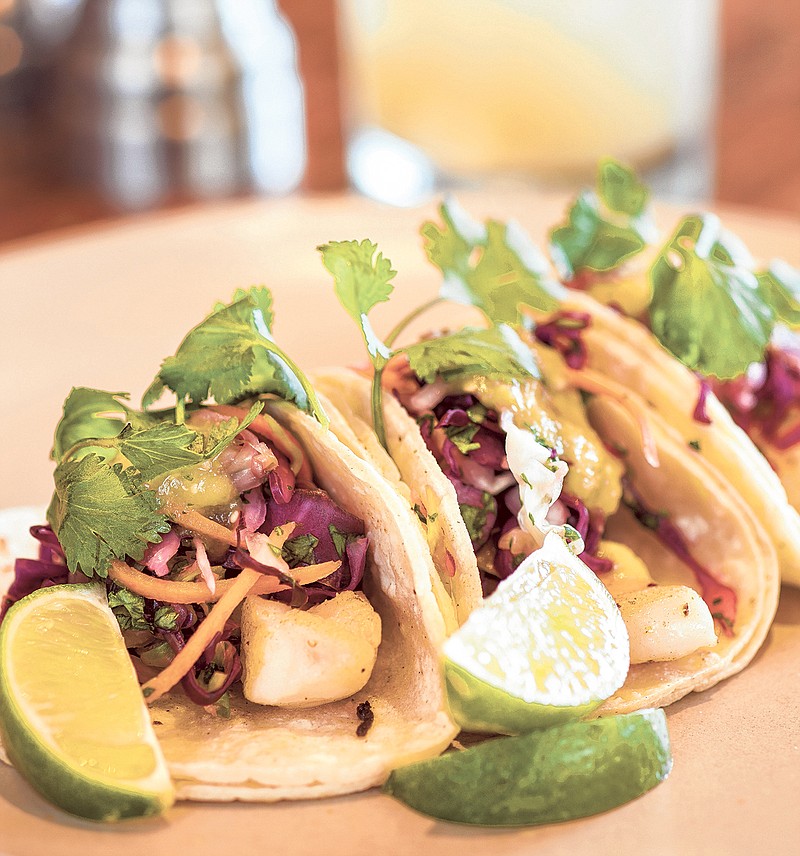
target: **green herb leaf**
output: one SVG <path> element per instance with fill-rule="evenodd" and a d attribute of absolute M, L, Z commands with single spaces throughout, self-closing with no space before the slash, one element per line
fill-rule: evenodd
<path fill-rule="evenodd" d="M 596 191 L 585 191 L 579 195 L 569 210 L 567 223 L 552 230 L 550 234 L 550 249 L 555 265 L 563 279 L 570 280 L 583 270 L 602 272 L 612 270 L 643 250 L 657 236 L 655 222 L 647 207 L 648 192 L 635 173 L 616 161 L 605 159 L 599 163 Z"/>
<path fill-rule="evenodd" d="M 154 627 L 168 631 L 177 629 L 178 625 L 178 614 L 174 607 L 167 605 L 162 605 L 155 610 L 154 617 Z"/>
<path fill-rule="evenodd" d="M 58 466 L 54 472 L 55 492 L 46 516 L 64 550 L 68 568 L 73 573 L 79 570 L 89 577 L 95 574 L 104 578 L 112 558 L 123 559 L 128 556 L 140 562 L 148 543 L 160 542 L 160 535 L 168 531 L 171 525 L 159 511 L 156 494 L 145 489 L 140 479 L 131 468 L 125 470 L 118 464 L 109 467 L 98 455 L 91 454 L 79 460 L 68 460 Z"/>
<path fill-rule="evenodd" d="M 407 354 L 411 368 L 425 383 L 432 383 L 438 375 L 448 381 L 462 376 L 471 377 L 481 376 L 506 380 L 541 377 L 531 349 L 525 346 L 515 331 L 503 324 L 486 329 L 467 328 L 452 334 L 410 345 L 400 350 Z"/>
<path fill-rule="evenodd" d="M 343 532 L 337 528 L 334 524 L 329 524 L 328 528 L 334 547 L 339 558 L 343 558 L 348 544 L 356 540 L 361 536 L 351 533 Z"/>
<path fill-rule="evenodd" d="M 282 556 L 291 569 L 300 565 L 310 565 L 315 563 L 314 551 L 320 541 L 311 532 L 288 540 L 284 544 L 282 550 Z"/>
<path fill-rule="evenodd" d="M 102 439 L 116 437 L 127 422 L 141 427 L 157 422 L 156 418 L 131 409 L 127 403 L 129 395 L 123 392 L 110 392 L 80 387 L 72 389 L 64 403 L 62 416 L 57 426 L 51 456 L 57 461 L 61 461 L 66 453 L 77 444 L 89 439 Z"/>
<path fill-rule="evenodd" d="M 462 454 L 468 454 L 469 452 L 480 448 L 480 444 L 472 441 L 480 427 L 479 424 L 470 423 L 463 426 L 449 425 L 444 428 L 445 434 Z"/>
<path fill-rule="evenodd" d="M 439 295 L 444 299 L 478 307 L 492 323 L 519 324 L 523 319 L 519 306 L 524 305 L 543 311 L 555 311 L 563 291 L 562 287 L 550 279 L 545 258 L 516 222 L 503 223 L 489 219 L 484 227 L 475 222 L 452 200 L 439 207 L 444 225 L 426 221 L 421 230 L 429 260 L 443 272 L 444 280 Z"/>
<path fill-rule="evenodd" d="M 143 597 L 121 587 L 110 590 L 108 594 L 108 604 L 117 620 L 121 630 L 150 630 L 151 627 L 144 614 L 144 608 L 145 602 Z"/>
<path fill-rule="evenodd" d="M 118 437 L 119 448 L 123 455 L 138 469 L 143 480 L 148 481 L 160 475 L 179 468 L 199 463 L 203 460 L 204 456 L 191 448 L 198 437 L 197 433 L 182 425 L 166 422 L 138 432 L 127 425 Z"/>
<path fill-rule="evenodd" d="M 636 217 L 645 214 L 650 191 L 633 170 L 610 158 L 600 159 L 598 167 L 598 178 L 597 187 L 600 198 L 603 203 L 610 211 L 626 214 L 631 217 Z"/>
<path fill-rule="evenodd" d="M 650 306 L 651 329 L 661 343 L 689 368 L 702 374 L 727 379 L 743 374 L 750 364 L 761 360 L 774 326 L 774 314 L 751 267 L 752 261 L 740 241 L 722 228 L 719 219 L 713 215 L 693 215 L 684 218 L 653 264 L 650 272 L 653 294 Z"/>
<path fill-rule="evenodd" d="M 202 443 L 200 450 L 204 459 L 210 459 L 215 457 L 228 446 L 233 439 L 242 431 L 249 427 L 257 416 L 263 411 L 266 402 L 256 401 L 251 407 L 247 414 L 240 422 L 235 418 L 213 425 L 210 431 L 206 434 L 200 435 Z"/>
<path fill-rule="evenodd" d="M 249 396 L 270 393 L 292 402 L 318 419 L 323 425 L 327 425 L 327 419 L 307 378 L 272 339 L 271 328 L 273 318 L 271 293 L 266 287 L 255 287 L 245 291 L 237 291 L 231 304 L 218 304 L 212 314 L 188 333 L 173 356 L 164 360 L 159 373 L 144 396 L 143 405 L 146 409 L 155 402 L 166 387 L 174 391 L 181 405 L 186 399 L 197 404 L 212 396 L 220 404 L 235 403 Z"/>
<path fill-rule="evenodd" d="M 332 242 L 318 247 L 325 267 L 334 276 L 334 291 L 348 313 L 360 327 L 367 349 L 376 368 L 383 367 L 392 353 L 375 333 L 366 315 L 379 303 L 387 301 L 393 290 L 392 280 L 396 274 L 389 261 L 378 250 L 377 245 L 367 239 L 360 242 L 354 241 Z"/>
<path fill-rule="evenodd" d="M 465 504 L 459 504 L 461 514 L 473 544 L 480 542 L 483 528 L 485 527 L 488 513 L 496 511 L 496 502 L 494 498 L 490 493 L 483 491 L 481 498 L 482 506 L 476 506 Z"/>
<path fill-rule="evenodd" d="M 768 269 L 756 274 L 763 297 L 772 308 L 777 319 L 791 327 L 800 327 L 800 271 L 781 260 L 774 260 Z"/>

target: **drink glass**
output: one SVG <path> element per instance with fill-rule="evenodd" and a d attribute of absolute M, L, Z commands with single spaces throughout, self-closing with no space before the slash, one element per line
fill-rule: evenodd
<path fill-rule="evenodd" d="M 477 0 L 341 0 L 349 128 L 348 168 L 354 185 L 369 195 L 400 204 L 412 204 L 446 187 L 501 180 L 553 187 L 591 181 L 598 158 L 611 155 L 640 170 L 660 195 L 670 198 L 709 196 L 713 182 L 712 136 L 717 72 L 717 0 Z"/>

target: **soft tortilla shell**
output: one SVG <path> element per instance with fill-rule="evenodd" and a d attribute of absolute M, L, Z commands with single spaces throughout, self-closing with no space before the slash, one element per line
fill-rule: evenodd
<path fill-rule="evenodd" d="M 765 638 L 777 608 L 779 589 L 779 573 L 776 551 L 764 527 L 754 518 L 740 496 L 721 473 L 700 456 L 690 455 L 680 436 L 640 399 L 631 393 L 624 408 L 613 399 L 597 396 L 588 405 L 592 424 L 606 442 L 623 447 L 630 477 L 650 510 L 667 513 L 686 541 L 691 553 L 718 581 L 731 587 L 737 594 L 737 611 L 733 637 L 720 633 L 716 647 L 673 661 L 632 666 L 624 687 L 603 705 L 602 713 L 621 713 L 647 706 L 664 706 L 692 691 L 700 691 L 741 670 L 754 657 Z M 625 508 L 610 519 L 607 537 L 627 543 L 646 563 L 655 581 L 664 584 L 684 584 L 700 590 L 692 572 Z M 629 410 L 636 409 L 646 418 L 658 449 L 659 467 L 653 467 L 645 461 L 638 427 Z"/>
<path fill-rule="evenodd" d="M 609 443 L 623 442 L 631 451 L 627 461 L 632 465 L 635 485 L 656 508 L 668 511 L 683 531 L 697 559 L 713 570 L 718 579 L 737 590 L 739 605 L 734 637 L 721 636 L 715 649 L 670 662 L 632 666 L 624 687 L 603 705 L 599 713 L 616 713 L 669 704 L 692 691 L 705 689 L 740 670 L 751 660 L 765 638 L 776 609 L 779 587 L 777 559 L 774 544 L 725 477 L 708 461 L 692 454 L 679 434 L 635 393 L 628 393 L 629 406 L 639 409 L 651 426 L 662 463 L 656 470 L 644 461 L 638 427 L 627 411 L 612 401 L 596 399 L 593 425 Z M 390 397 L 386 395 L 384 414 L 392 457 L 406 485 L 431 484 L 439 496 L 454 489 L 427 448 L 414 420 Z M 697 588 L 695 576 L 630 515 L 622 512 L 611 520 L 609 537 L 627 544 L 646 561 L 655 580 L 665 583 L 681 583 Z M 349 419 L 369 420 L 369 381 L 345 370 L 331 369 L 317 376 L 317 381 Z M 442 505 L 442 512 L 448 515 L 453 533 L 453 555 L 457 557 L 459 575 L 478 585 L 479 577 L 471 543 L 456 503 Z M 719 556 L 727 557 L 724 566 L 719 566 Z"/>
<path fill-rule="evenodd" d="M 371 416 L 371 381 L 349 369 L 330 368 L 314 371 L 314 384 L 326 394 L 345 417 L 360 444 L 352 451 L 379 468 L 392 482 L 399 493 L 413 501 L 424 501 L 424 488 L 428 486 L 438 500 L 444 546 L 454 559 L 456 573 L 452 578 L 444 566 L 437 569 L 453 600 L 458 625 L 462 624 L 483 599 L 476 559 L 469 534 L 462 520 L 455 489 L 422 439 L 417 423 L 390 394 L 383 395 L 384 416 L 389 453 L 380 445 L 373 430 Z"/>
<path fill-rule="evenodd" d="M 295 409 L 276 407 L 272 413 L 294 433 L 312 462 L 318 483 L 343 507 L 365 521 L 370 547 L 364 589 L 382 619 L 383 635 L 375 668 L 367 687 L 349 699 L 311 709 L 289 711 L 252 704 L 237 693 L 232 699 L 230 719 L 215 718 L 187 700 L 180 690 L 174 690 L 151 708 L 155 729 L 181 799 L 271 801 L 332 796 L 363 790 L 382 783 L 393 767 L 442 752 L 457 732 L 447 713 L 438 652 L 446 632 L 430 588 L 431 562 L 423 536 L 407 525 L 413 513 L 373 468 L 358 458 L 317 423 Z M 44 519 L 41 509 L 22 513 L 14 509 L 0 513 L 0 532 L 19 539 L 28 526 Z M 35 544 L 30 538 L 8 550 L 9 559 L 0 572 L 0 583 L 5 591 L 13 576 L 10 558 L 22 554 L 35 555 Z M 375 722 L 364 738 L 356 736 L 358 703 L 369 700 Z"/>
<path fill-rule="evenodd" d="M 800 446 L 784 452 L 777 450 L 756 433 L 754 438 L 771 462 L 766 460 L 743 430 L 737 426 L 726 409 L 712 393 L 708 397 L 705 408 L 712 424 L 703 424 L 692 418 L 700 389 L 696 376 L 665 350 L 644 326 L 605 307 L 586 294 L 572 291 L 564 308 L 591 313 L 593 323 L 581 334 L 588 352 L 588 367 L 616 380 L 643 397 L 679 432 L 685 443 L 696 440 L 700 450 L 689 448 L 688 454 L 706 459 L 719 470 L 739 493 L 749 508 L 749 513 L 764 524 L 777 549 L 783 581 L 800 586 L 800 515 L 787 499 L 787 490 L 791 491 L 793 504 L 800 507 Z"/>

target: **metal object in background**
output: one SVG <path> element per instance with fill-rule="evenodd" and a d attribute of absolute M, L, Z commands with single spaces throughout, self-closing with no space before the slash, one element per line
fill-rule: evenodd
<path fill-rule="evenodd" d="M 106 196 L 124 209 L 141 209 L 176 200 L 223 197 L 251 189 L 281 194 L 296 188 L 302 177 L 305 161 L 303 102 L 292 34 L 272 0 L 87 0 L 55 74 L 58 115 L 72 148 L 74 170 L 85 180 L 98 185 Z"/>

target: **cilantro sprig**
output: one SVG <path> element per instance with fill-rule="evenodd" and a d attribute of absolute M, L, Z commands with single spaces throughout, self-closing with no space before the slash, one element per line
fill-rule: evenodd
<path fill-rule="evenodd" d="M 751 363 L 760 362 L 778 320 L 793 326 L 800 322 L 800 274 L 784 263 L 774 263 L 768 271 L 756 272 L 751 256 L 739 239 L 723 228 L 718 216 L 707 214 L 685 216 L 655 261 L 650 272 L 652 295 L 649 312 L 651 328 L 660 342 L 688 367 L 704 375 L 727 379 L 742 375 Z"/>
<path fill-rule="evenodd" d="M 522 342 L 512 328 L 502 323 L 489 328 L 466 328 L 455 333 L 393 349 L 376 334 L 368 316 L 376 304 L 389 300 L 394 288 L 391 282 L 396 273 L 373 242 L 366 240 L 328 243 L 319 247 L 323 263 L 334 279 L 334 291 L 348 313 L 359 326 L 374 368 L 371 403 L 373 426 L 380 441 L 386 448 L 387 444 L 383 415 L 381 378 L 384 368 L 393 356 L 405 353 L 413 370 L 426 382 L 431 382 L 438 376 L 448 380 L 480 374 L 490 377 L 501 377 L 508 381 L 518 378 L 538 377 L 538 368 L 532 353 Z"/>
<path fill-rule="evenodd" d="M 54 474 L 55 492 L 46 516 L 64 550 L 69 571 L 105 577 L 111 560 L 129 557 L 140 562 L 148 544 L 158 542 L 170 525 L 150 484 L 169 473 L 216 457 L 263 409 L 263 402 L 256 402 L 241 422 L 235 418 L 222 423 L 207 435 L 171 421 L 169 412 L 160 416 L 131 410 L 125 403 L 127 394 L 79 388 L 72 390 L 64 405 L 64 414 L 57 428 L 54 448 L 57 464 Z"/>
<path fill-rule="evenodd" d="M 199 404 L 212 396 L 218 404 L 232 404 L 254 395 L 273 393 L 303 409 L 327 428 L 328 420 L 307 377 L 283 350 L 273 340 L 271 330 L 274 318 L 271 292 L 265 287 L 254 287 L 247 290 L 238 290 L 230 304 L 218 304 L 210 315 L 188 333 L 181 343 L 175 355 L 164 360 L 159 372 L 143 398 L 143 406 L 146 410 L 155 403 L 166 387 L 176 393 L 179 422 L 187 401 Z"/>
<path fill-rule="evenodd" d="M 129 557 L 140 562 L 149 543 L 157 543 L 170 526 L 152 485 L 171 473 L 216 457 L 261 411 L 265 403 L 256 400 L 244 420 L 230 419 L 201 433 L 186 424 L 186 410 L 213 397 L 218 404 L 233 403 L 264 394 L 274 394 L 309 412 L 325 426 L 328 421 L 306 376 L 272 338 L 272 297 L 268 289 L 261 287 L 235 293 L 231 304 L 218 304 L 210 315 L 186 335 L 175 355 L 166 359 L 143 399 L 143 411 L 130 407 L 128 393 L 82 388 L 72 389 L 65 403 L 63 416 L 56 429 L 52 454 L 56 461 L 55 490 L 47 517 L 63 548 L 70 571 L 106 577 L 111 560 Z M 158 413 L 149 410 L 167 387 L 177 395 L 176 409 Z"/>
<path fill-rule="evenodd" d="M 664 347 L 689 368 L 703 375 L 727 379 L 742 375 L 752 362 L 761 362 L 777 323 L 800 327 L 800 272 L 782 261 L 775 261 L 765 270 L 757 270 L 752 258 L 739 239 L 723 228 L 717 216 L 693 214 L 683 218 L 659 252 L 649 271 L 649 320 L 652 331 Z M 570 207 L 568 222 L 551 230 L 551 256 L 564 281 L 575 281 L 583 271 L 600 272 L 613 270 L 652 243 L 656 227 L 648 209 L 648 189 L 633 171 L 608 158 L 599 164 L 596 190 L 583 192 Z"/>
<path fill-rule="evenodd" d="M 524 319 L 520 307 L 529 306 L 542 311 L 555 311 L 564 292 L 563 287 L 550 278 L 545 258 L 520 226 L 513 221 L 505 223 L 490 219 L 483 225 L 475 222 L 453 200 L 440 205 L 441 224 L 429 221 L 422 225 L 421 232 L 427 257 L 444 274 L 439 299 L 478 307 L 493 323 L 520 324 Z"/>
<path fill-rule="evenodd" d="M 78 460 L 68 460 L 60 464 L 55 470 L 55 491 L 47 513 L 47 518 L 64 551 L 68 568 L 72 573 L 81 572 L 88 577 L 95 575 L 106 578 L 111 559 L 124 559 L 127 555 L 138 561 L 142 559 L 147 545 L 161 540 L 161 535 L 169 531 L 170 523 L 159 511 L 157 495 L 147 488 L 135 469 L 118 463 L 111 465 L 95 454 L 89 454 Z"/>
<path fill-rule="evenodd" d="M 654 219 L 648 206 L 649 192 L 633 170 L 612 159 L 602 159 L 598 166 L 596 189 L 582 192 L 569 209 L 567 222 L 551 230 L 550 239 L 551 255 L 560 274 L 565 281 L 573 280 L 581 271 L 604 272 L 612 270 L 639 253 L 654 241 L 657 233 Z"/>

